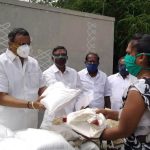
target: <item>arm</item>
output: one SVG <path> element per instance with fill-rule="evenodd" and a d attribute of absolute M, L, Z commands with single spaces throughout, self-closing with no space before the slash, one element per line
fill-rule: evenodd
<path fill-rule="evenodd" d="M 30 101 L 29 105 L 27 100 L 16 99 L 16 98 L 9 95 L 7 94 L 9 93 L 6 93 L 0 92 L 0 105 L 12 107 L 23 108 L 35 109 L 39 109 L 40 110 L 45 109 L 44 105 L 39 102 L 41 99 L 40 97 L 37 101 L 32 102 L 34 103 L 32 105 Z"/>
<path fill-rule="evenodd" d="M 118 111 L 114 111 L 110 109 L 99 109 L 95 111 L 97 112 L 95 113 L 102 113 L 105 117 L 106 119 L 110 119 L 118 121 L 119 117 L 119 112 Z"/>
<path fill-rule="evenodd" d="M 23 108 L 27 108 L 27 101 L 25 101 L 17 99 L 16 98 L 9 95 L 7 94 L 9 93 L 0 92 L 0 105 L 14 107 Z"/>
<path fill-rule="evenodd" d="M 105 102 L 104 107 L 107 108 L 111 108 L 110 96 L 105 96 L 104 99 L 104 104 Z"/>
<path fill-rule="evenodd" d="M 106 128 L 103 133 L 102 135 L 102 139 L 107 140 L 115 140 L 115 139 L 127 137 L 132 134 L 135 130 L 141 118 L 144 113 L 145 109 L 145 105 L 143 100 L 142 97 L 138 91 L 136 91 L 132 90 L 131 92 L 130 90 L 124 107 L 121 114 L 118 127 L 112 128 Z"/>
<path fill-rule="evenodd" d="M 39 88 L 38 95 L 41 96 L 43 92 L 44 92 L 47 87 L 46 86 L 42 86 L 44 87 Z"/>
<path fill-rule="evenodd" d="M 108 79 L 108 76 L 106 79 L 104 90 L 104 107 L 106 108 L 110 108 L 111 110 L 111 104 L 110 97 L 112 93 L 111 89 L 111 85 Z"/>
<path fill-rule="evenodd" d="M 9 93 L 0 92 L 0 105 L 12 107 L 23 108 L 33 109 L 37 109 L 41 110 L 46 108 L 39 102 L 41 100 L 41 96 L 37 101 L 32 102 L 34 103 L 32 105 L 31 102 L 28 104 L 28 100 L 15 99 L 17 98 L 14 97 L 7 94 Z"/>

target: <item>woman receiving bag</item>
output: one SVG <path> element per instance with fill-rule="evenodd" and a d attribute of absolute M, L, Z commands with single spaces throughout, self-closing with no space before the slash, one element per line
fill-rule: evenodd
<path fill-rule="evenodd" d="M 106 128 L 103 132 L 100 138 L 104 140 L 113 140 L 121 138 L 125 138 L 124 149 L 127 150 L 149 150 L 150 148 L 150 35 L 146 34 L 145 34 L 138 40 L 131 40 L 126 51 L 127 53 L 125 57 L 124 56 L 124 60 L 127 70 L 128 68 L 129 73 L 137 77 L 138 78 L 136 82 L 132 85 L 129 88 L 126 97 L 123 109 L 120 113 L 116 111 L 108 110 L 101 109 L 97 110 L 97 113 L 103 113 L 107 119 L 112 119 L 116 120 L 119 119 L 119 124 L 117 127 L 111 128 Z"/>

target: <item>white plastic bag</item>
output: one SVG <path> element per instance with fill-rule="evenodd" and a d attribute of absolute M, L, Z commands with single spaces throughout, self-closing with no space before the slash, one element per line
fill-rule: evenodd
<path fill-rule="evenodd" d="M 28 145 L 30 145 L 31 148 L 32 146 L 32 149 L 37 150 L 73 150 L 72 146 L 59 134 L 58 134 L 55 132 L 39 129 L 34 129 L 30 128 L 23 131 L 20 131 L 16 132 L 15 137 L 17 139 L 19 139 L 23 141 Z"/>
<path fill-rule="evenodd" d="M 12 137 L 14 134 L 10 129 L 0 124 L 0 139 L 8 137 Z"/>
<path fill-rule="evenodd" d="M 70 88 L 65 86 L 62 82 L 57 82 L 51 85 L 46 89 L 42 95 L 42 96 L 46 96 L 41 100 L 41 102 L 46 108 L 47 110 L 48 108 L 49 113 L 53 113 L 58 110 L 62 108 L 67 104 L 74 98 L 79 95 L 79 93 L 82 91 L 79 89 L 70 89 Z"/>
<path fill-rule="evenodd" d="M 102 132 L 106 127 L 106 120 L 103 114 L 99 113 L 101 114 L 97 114 L 96 115 L 95 110 L 88 108 L 86 109 L 82 109 L 82 110 L 71 113 L 67 116 L 67 123 L 72 129 L 81 134 L 89 138 L 99 138 Z"/>
<path fill-rule="evenodd" d="M 2 138 L 4 139 L 0 140 L 0 150 L 38 150 L 33 148 L 32 147 L 32 146 L 28 144 L 24 141 L 20 139 L 12 137 L 8 137 L 6 138 Z"/>

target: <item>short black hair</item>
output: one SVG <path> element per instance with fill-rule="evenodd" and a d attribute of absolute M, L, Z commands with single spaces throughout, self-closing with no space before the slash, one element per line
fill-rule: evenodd
<path fill-rule="evenodd" d="M 142 37 L 143 37 L 144 33 L 135 33 L 132 37 L 130 41 L 132 49 L 133 47 L 134 49 L 136 45 Z"/>
<path fill-rule="evenodd" d="M 10 32 L 8 35 L 8 38 L 10 42 L 14 42 L 16 35 L 30 36 L 28 32 L 28 31 L 23 28 L 15 28 L 11 31 Z"/>
<path fill-rule="evenodd" d="M 52 51 L 52 55 L 54 55 L 55 51 L 59 50 L 57 49 L 61 49 L 65 50 L 67 56 L 67 49 L 63 46 L 59 46 L 55 47 Z"/>
<path fill-rule="evenodd" d="M 132 36 L 131 40 L 139 40 L 143 37 L 144 33 L 136 33 Z"/>
<path fill-rule="evenodd" d="M 149 53 L 150 55 L 150 35 L 148 34 L 144 34 L 143 36 L 136 45 L 135 47 L 136 47 L 138 53 Z"/>
<path fill-rule="evenodd" d="M 94 52 L 89 52 L 86 54 L 85 61 L 87 61 L 89 55 L 95 55 L 97 58 L 98 63 L 100 59 L 98 54 Z"/>
<path fill-rule="evenodd" d="M 150 34 L 144 34 L 137 44 L 135 46 L 137 53 L 146 53 L 150 54 Z M 146 56 L 148 57 L 148 64 L 150 67 L 150 56 Z"/>

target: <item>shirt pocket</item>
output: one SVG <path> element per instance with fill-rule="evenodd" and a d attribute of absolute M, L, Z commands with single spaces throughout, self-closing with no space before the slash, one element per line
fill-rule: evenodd
<path fill-rule="evenodd" d="M 95 82 L 95 92 L 98 92 L 100 94 L 104 94 L 105 88 L 105 83 L 103 82 Z"/>

